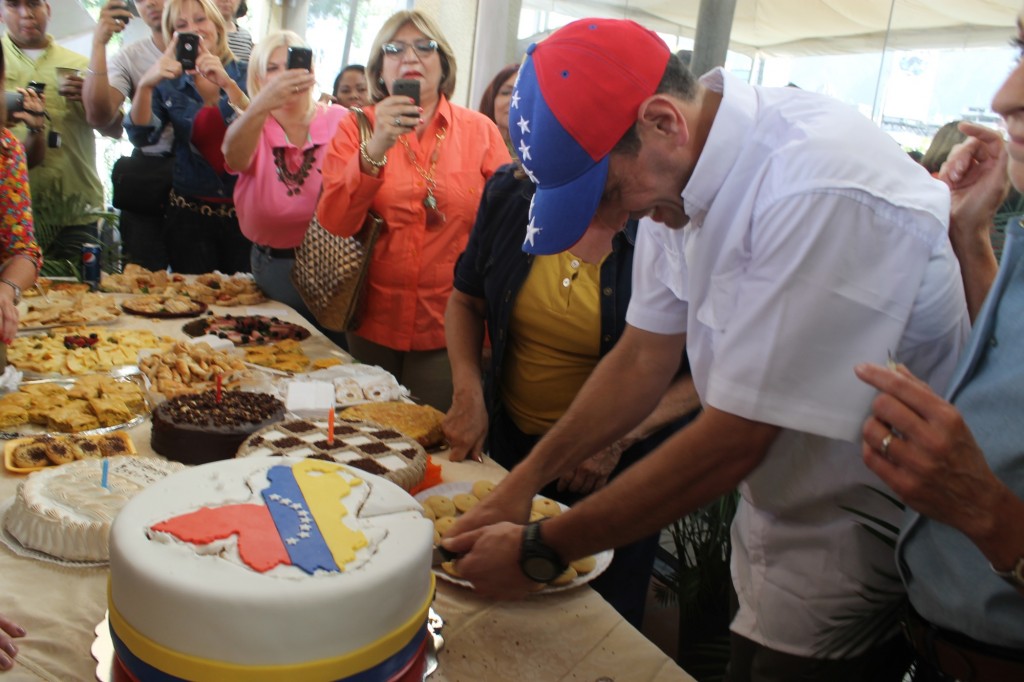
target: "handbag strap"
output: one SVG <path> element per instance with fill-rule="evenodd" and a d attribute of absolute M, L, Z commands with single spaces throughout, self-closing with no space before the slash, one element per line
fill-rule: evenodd
<path fill-rule="evenodd" d="M 360 137 L 360 142 L 367 143 L 372 136 L 373 132 L 373 127 L 364 111 L 361 108 L 353 107 L 349 110 L 356 116 Z"/>

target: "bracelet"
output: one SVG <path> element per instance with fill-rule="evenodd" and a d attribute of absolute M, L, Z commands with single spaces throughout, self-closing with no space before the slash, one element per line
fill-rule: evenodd
<path fill-rule="evenodd" d="M 34 134 L 39 134 L 45 132 L 45 127 L 34 127 L 26 125 L 28 132 Z"/>
<path fill-rule="evenodd" d="M 361 142 L 359 147 L 361 158 L 374 168 L 379 170 L 385 166 L 388 160 L 386 154 L 378 161 L 371 158 L 368 154 L 366 148 L 366 141 Z"/>

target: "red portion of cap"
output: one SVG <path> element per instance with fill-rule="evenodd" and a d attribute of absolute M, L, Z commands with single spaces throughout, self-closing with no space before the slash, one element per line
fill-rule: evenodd
<path fill-rule="evenodd" d="M 604 157 L 635 122 L 640 103 L 655 93 L 671 55 L 669 48 L 657 34 L 632 21 L 590 18 L 577 21 L 563 27 L 535 46 L 532 55 L 539 85 L 545 101 L 557 119 L 595 161 Z"/>

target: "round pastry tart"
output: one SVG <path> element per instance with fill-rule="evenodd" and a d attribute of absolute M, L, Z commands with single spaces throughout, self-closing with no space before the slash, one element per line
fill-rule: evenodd
<path fill-rule="evenodd" d="M 237 456 L 278 456 L 309 457 L 342 463 L 382 477 L 395 483 L 406 490 L 410 490 L 422 481 L 426 470 L 426 453 L 422 446 L 413 439 L 394 430 L 374 423 L 338 419 L 335 425 L 333 442 L 329 442 L 329 425 L 326 419 L 298 419 L 282 421 L 253 434 L 238 449 Z"/>
<path fill-rule="evenodd" d="M 268 317 L 260 315 L 240 316 L 225 315 L 220 317 L 211 315 L 188 323 L 183 326 L 183 332 L 193 337 L 209 334 L 230 340 L 236 345 L 262 344 L 292 339 L 300 341 L 307 339 L 311 331 L 299 325 L 283 321 L 276 317 Z"/>

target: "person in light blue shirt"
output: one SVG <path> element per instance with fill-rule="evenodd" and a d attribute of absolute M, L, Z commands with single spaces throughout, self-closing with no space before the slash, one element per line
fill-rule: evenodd
<path fill-rule="evenodd" d="M 974 331 L 944 400 L 901 366 L 858 365 L 856 375 L 880 391 L 863 429 L 863 461 L 910 507 L 897 548 L 898 562 L 911 604 L 904 630 L 918 653 L 918 680 L 1024 680 L 1024 424 L 1021 395 L 1024 390 L 1024 224 L 1020 218 L 1010 220 L 1002 262 L 997 264 L 989 235 L 997 210 L 1006 194 L 1008 177 L 1017 190 L 1024 189 L 1024 61 L 1019 61 L 993 100 L 992 108 L 1006 119 L 1009 143 L 996 131 L 966 123 L 960 129 L 970 137 L 952 152 L 939 177 L 951 187 L 950 237 L 960 263 Z M 1015 43 L 1024 48 L 1023 12 Z"/>

